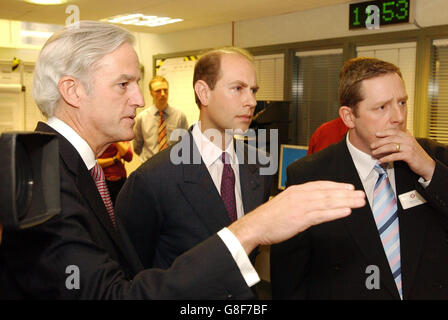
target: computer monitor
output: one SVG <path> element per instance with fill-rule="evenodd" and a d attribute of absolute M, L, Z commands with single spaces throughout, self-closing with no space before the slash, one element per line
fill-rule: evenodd
<path fill-rule="evenodd" d="M 278 189 L 283 190 L 285 189 L 286 179 L 286 170 L 287 166 L 296 160 L 306 156 L 307 154 L 308 147 L 306 146 L 293 145 L 281 144 L 280 149 L 279 175 L 278 184 Z"/>

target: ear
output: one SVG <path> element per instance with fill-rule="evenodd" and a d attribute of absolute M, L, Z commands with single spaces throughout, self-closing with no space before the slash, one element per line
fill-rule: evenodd
<path fill-rule="evenodd" d="M 63 76 L 58 83 L 58 90 L 61 96 L 65 103 L 73 107 L 79 108 L 82 98 L 86 94 L 85 89 L 81 82 L 77 79 L 73 77 L 69 76 Z"/>
<path fill-rule="evenodd" d="M 343 121 L 346 126 L 351 129 L 355 127 L 355 123 L 354 120 L 355 116 L 353 112 L 353 109 L 347 106 L 341 106 L 339 110 L 339 115 Z"/>
<path fill-rule="evenodd" d="M 206 82 L 202 80 L 198 80 L 194 85 L 194 89 L 200 101 L 202 106 L 208 106 L 209 102 L 210 94 L 211 91 L 209 87 Z"/>

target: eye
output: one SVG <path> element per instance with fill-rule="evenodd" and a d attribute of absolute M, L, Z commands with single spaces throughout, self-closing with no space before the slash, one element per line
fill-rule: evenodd
<path fill-rule="evenodd" d="M 126 89 L 129 83 L 127 82 L 122 82 L 118 84 L 119 87 L 123 89 Z"/>
<path fill-rule="evenodd" d="M 254 95 L 258 92 L 258 88 L 252 88 L 251 91 Z"/>

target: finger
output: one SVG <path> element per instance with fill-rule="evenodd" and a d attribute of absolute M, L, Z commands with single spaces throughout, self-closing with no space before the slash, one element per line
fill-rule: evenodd
<path fill-rule="evenodd" d="M 295 189 L 302 191 L 327 190 L 339 189 L 346 190 L 354 190 L 354 186 L 352 185 L 353 184 L 336 182 L 332 181 L 321 180 L 319 181 L 314 181 L 298 185 L 292 186 Z"/>
<path fill-rule="evenodd" d="M 390 143 L 372 150 L 372 154 L 373 156 L 382 155 L 387 155 L 395 153 L 399 153 L 403 151 L 403 147 L 406 148 L 405 144 L 397 143 L 393 142 L 395 143 Z"/>
<path fill-rule="evenodd" d="M 375 150 L 386 145 L 399 142 L 398 141 L 398 137 L 396 136 L 389 136 L 382 138 L 378 139 L 373 142 L 372 142 L 370 146 L 371 150 Z"/>
<path fill-rule="evenodd" d="M 406 161 L 406 157 L 404 153 L 400 152 L 394 152 L 396 153 L 391 153 L 385 156 L 378 159 L 379 164 L 386 163 L 397 161 Z"/>
<path fill-rule="evenodd" d="M 322 210 L 314 211 L 309 213 L 310 220 L 310 224 L 313 225 L 322 224 L 320 223 L 331 221 L 349 216 L 352 212 L 353 211 L 349 208 L 338 208 L 340 209 Z"/>
<path fill-rule="evenodd" d="M 406 132 L 400 129 L 385 129 L 385 130 L 377 132 L 375 133 L 376 137 L 380 138 L 384 138 L 390 136 L 399 136 Z"/>
<path fill-rule="evenodd" d="M 306 206 L 309 212 L 310 211 L 331 209 L 352 208 L 357 208 L 361 207 L 365 205 L 365 192 L 358 190 L 341 190 L 337 191 L 331 190 L 320 191 L 313 191 L 315 192 L 305 194 L 303 198 L 307 201 Z"/>

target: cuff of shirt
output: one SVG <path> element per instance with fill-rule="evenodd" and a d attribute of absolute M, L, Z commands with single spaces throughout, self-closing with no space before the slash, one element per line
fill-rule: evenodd
<path fill-rule="evenodd" d="M 222 240 L 229 250 L 237 265 L 240 271 L 248 286 L 250 287 L 261 281 L 255 269 L 252 265 L 247 254 L 237 238 L 235 236 L 228 228 L 224 228 L 218 232 L 218 235 Z"/>
<path fill-rule="evenodd" d="M 418 181 L 421 185 L 425 188 L 430 184 L 431 180 L 425 181 L 426 180 L 422 177 L 420 177 Z"/>

